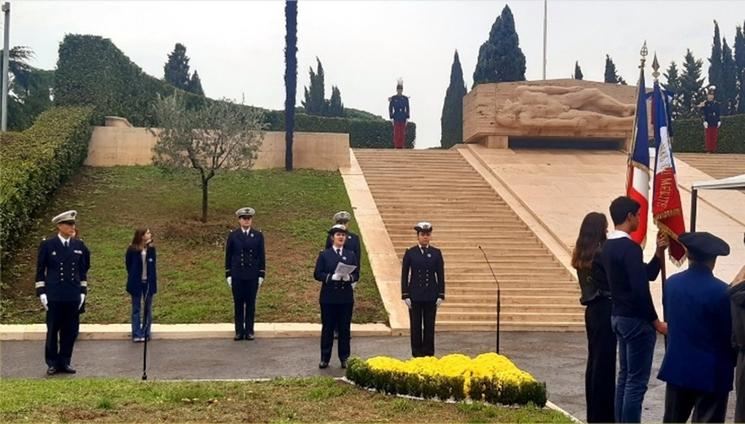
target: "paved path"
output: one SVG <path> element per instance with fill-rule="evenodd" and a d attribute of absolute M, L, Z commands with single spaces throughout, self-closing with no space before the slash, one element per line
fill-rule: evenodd
<path fill-rule="evenodd" d="M 330 369 L 318 370 L 319 342 L 318 338 L 274 338 L 235 342 L 231 340 L 157 340 L 149 343 L 148 375 L 150 380 L 177 379 L 232 379 L 311 376 L 316 375 L 342 376 L 338 361 L 334 357 Z M 580 419 L 585 417 L 584 397 L 585 333 L 528 333 L 512 332 L 503 334 L 501 342 L 502 352 L 512 358 L 516 364 L 547 384 L 550 400 Z M 142 345 L 124 341 L 82 341 L 77 343 L 73 361 L 80 377 L 98 377 L 141 378 Z M 0 343 L 0 377 L 44 378 L 43 341 L 7 341 Z M 495 337 L 487 333 L 438 333 L 437 338 L 437 355 L 457 352 L 472 355 L 495 350 Z M 357 337 L 352 340 L 352 353 L 365 358 L 381 354 L 407 359 L 410 355 L 407 337 Z M 662 417 L 664 394 L 664 385 L 655 378 L 663 353 L 663 343 L 661 337 L 657 344 L 653 374 L 645 401 L 644 419 L 648 421 L 660 421 Z M 728 420 L 732 421 L 735 398 L 731 395 Z"/>

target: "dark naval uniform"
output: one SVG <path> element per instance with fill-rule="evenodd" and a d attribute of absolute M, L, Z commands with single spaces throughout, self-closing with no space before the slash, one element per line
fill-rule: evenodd
<path fill-rule="evenodd" d="M 668 344 L 658 377 L 667 383 L 664 422 L 686 422 L 693 409 L 693 422 L 724 422 L 728 396 L 733 387 L 733 377 L 734 365 L 731 344 L 731 329 L 730 302 L 727 293 L 728 285 L 714 276 L 711 270 L 702 264 L 695 263 L 687 270 L 671 276 L 664 287 L 664 305 L 668 327 Z"/>
<path fill-rule="evenodd" d="M 334 330 L 338 330 L 338 356 L 343 365 L 350 355 L 350 330 L 354 301 L 353 284 L 359 280 L 359 262 L 354 252 L 343 247 L 339 253 L 332 247 L 320 252 L 315 266 L 314 279 L 322 283 L 319 298 L 321 310 L 322 329 L 321 336 L 321 362 L 328 363 L 331 357 L 334 337 Z M 342 281 L 331 279 L 339 262 L 357 266 L 351 274 L 351 281 Z"/>
<path fill-rule="evenodd" d="M 265 278 L 265 248 L 263 234 L 254 228 L 250 228 L 247 234 L 240 228 L 234 230 L 229 234 L 226 245 L 225 266 L 226 277 L 231 277 L 232 281 L 231 285 L 234 302 L 235 328 L 236 336 L 253 336 L 256 298 L 258 287 L 258 278 Z"/>
<path fill-rule="evenodd" d="M 343 247 L 346 250 L 351 250 L 355 255 L 358 261 L 357 266 L 359 271 L 361 260 L 361 253 L 360 240 L 358 235 L 350 231 L 347 231 L 347 237 Z M 325 248 L 326 249 L 330 248 L 333 244 L 332 240 L 332 236 L 327 236 Z"/>
<path fill-rule="evenodd" d="M 36 278 L 36 296 L 46 294 L 48 302 L 48 310 L 46 315 L 47 333 L 45 349 L 45 359 L 48 366 L 60 369 L 69 367 L 74 345 L 79 329 L 79 317 L 81 305 L 81 294 L 87 294 L 87 272 L 90 265 L 90 258 L 87 248 L 81 240 L 72 238 L 67 240 L 65 246 L 59 236 L 55 235 L 41 243 L 38 252 Z"/>
<path fill-rule="evenodd" d="M 394 148 L 399 149 L 404 149 L 406 121 L 410 118 L 409 98 L 404 95 L 399 95 L 397 94 L 389 98 L 389 116 L 394 122 L 394 135 L 393 133 Z"/>
<path fill-rule="evenodd" d="M 434 339 L 437 299 L 445 299 L 444 261 L 440 250 L 430 245 L 425 247 L 417 245 L 410 248 L 405 252 L 402 263 L 402 274 L 401 279 L 402 299 L 411 299 L 410 318 L 410 328 L 412 357 L 435 356 Z"/>

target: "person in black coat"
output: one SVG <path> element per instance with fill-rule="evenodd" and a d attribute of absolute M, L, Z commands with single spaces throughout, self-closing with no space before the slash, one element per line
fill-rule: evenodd
<path fill-rule="evenodd" d="M 403 82 L 400 78 L 397 83 L 396 90 L 397 94 L 389 98 L 389 116 L 393 121 L 393 136 L 394 148 L 399 149 L 403 149 L 405 146 L 405 137 L 406 123 L 410 116 L 409 98 L 403 94 Z"/>
<path fill-rule="evenodd" d="M 616 369 L 616 337 L 611 326 L 611 313 L 612 305 L 609 285 L 600 258 L 600 253 L 606 238 L 608 223 L 605 215 L 597 212 L 590 212 L 583 219 L 572 256 L 572 266 L 576 269 L 581 292 L 580 303 L 585 306 L 585 323 L 588 346 L 588 353 L 585 378 L 586 410 L 588 423 L 600 422 L 600 423 L 614 422 L 615 375 Z"/>
<path fill-rule="evenodd" d="M 136 229 L 132 242 L 125 253 L 125 264 L 127 272 L 127 282 L 126 291 L 130 294 L 132 302 L 132 342 L 142 342 L 150 338 L 150 332 L 152 321 L 152 300 L 157 291 L 157 273 L 156 250 L 152 243 L 152 232 L 148 229 Z M 144 315 L 141 320 L 141 310 L 144 304 Z"/>
<path fill-rule="evenodd" d="M 319 298 L 322 325 L 321 338 L 321 359 L 318 367 L 322 369 L 328 367 L 332 352 L 334 336 L 334 330 L 338 330 L 338 355 L 342 368 L 346 368 L 347 362 L 350 355 L 351 322 L 354 303 L 354 289 L 359 279 L 359 273 L 358 260 L 353 251 L 344 248 L 347 231 L 345 225 L 337 224 L 328 231 L 333 240 L 331 247 L 320 252 L 316 262 L 314 274 L 314 279 L 322 283 Z M 336 273 L 339 262 L 356 267 L 351 273 L 345 275 Z"/>
<path fill-rule="evenodd" d="M 744 265 L 735 277 L 728 291 L 731 304 L 732 332 L 732 343 L 737 355 L 736 361 L 735 382 L 736 398 L 734 418 L 734 422 L 745 422 L 745 267 Z"/>
<path fill-rule="evenodd" d="M 715 86 L 710 86 L 707 93 L 707 100 L 700 105 L 703 117 L 703 123 L 705 130 L 705 149 L 707 153 L 713 153 L 716 151 L 718 140 L 718 130 L 721 126 L 720 107 L 720 103 L 715 100 Z"/>
<path fill-rule="evenodd" d="M 243 339 L 254 340 L 254 325 L 257 291 L 263 283 L 266 273 L 264 236 L 260 231 L 252 228 L 252 220 L 255 214 L 255 209 L 248 207 L 237 209 L 235 213 L 239 220 L 240 228 L 231 231 L 226 242 L 225 269 L 226 282 L 232 291 L 234 302 L 235 332 L 234 340 L 238 341 Z"/>
<path fill-rule="evenodd" d="M 47 334 L 45 348 L 45 360 L 48 367 L 47 374 L 65 373 L 73 374 L 77 371 L 70 366 L 73 349 L 79 330 L 80 311 L 87 295 L 87 272 L 91 259 L 85 257 L 87 249 L 81 240 L 73 238 L 76 223 L 77 211 L 71 210 L 54 217 L 51 222 L 57 226 L 58 234 L 42 242 L 38 250 L 36 276 L 36 293 L 46 311 Z"/>
<path fill-rule="evenodd" d="M 433 228 L 429 222 L 420 222 L 413 228 L 417 231 L 418 244 L 406 250 L 403 257 L 401 282 L 402 298 L 409 309 L 412 357 L 435 356 L 435 332 L 436 310 L 445 299 L 445 287 L 444 260 L 440 250 L 430 245 L 430 239 Z"/>

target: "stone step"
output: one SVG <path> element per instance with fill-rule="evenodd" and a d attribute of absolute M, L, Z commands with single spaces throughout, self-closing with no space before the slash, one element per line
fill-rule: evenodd
<path fill-rule="evenodd" d="M 584 309 L 575 299 L 575 303 L 571 304 L 517 304 L 501 302 L 500 307 L 501 314 L 509 314 L 514 312 L 533 313 L 583 313 Z M 452 312 L 468 312 L 476 314 L 488 313 L 496 317 L 496 302 L 490 305 L 466 303 L 454 303 L 449 301 L 443 303 L 438 310 L 438 314 L 446 314 Z"/>
<path fill-rule="evenodd" d="M 553 296 L 511 295 L 509 296 L 504 296 L 501 300 L 502 305 L 511 304 L 527 304 L 531 305 L 546 304 L 574 304 L 579 305 L 579 296 L 568 295 L 564 296 L 557 295 Z M 474 294 L 451 294 L 446 289 L 446 303 L 464 303 L 496 305 L 496 296 L 490 297 L 486 297 L 482 295 Z"/>
<path fill-rule="evenodd" d="M 523 321 L 521 322 L 500 322 L 500 332 L 524 331 L 547 332 L 585 331 L 584 322 L 545 322 Z M 472 321 L 452 321 L 442 320 L 438 317 L 436 324 L 436 332 L 462 332 L 471 331 L 496 333 L 496 321 L 492 323 L 480 320 Z"/>
<path fill-rule="evenodd" d="M 500 313 L 500 322 L 522 322 L 526 321 L 541 322 L 584 322 L 584 312 L 580 310 L 577 312 L 546 312 L 542 311 L 528 312 L 518 312 Z M 438 311 L 437 318 L 447 321 L 479 321 L 496 322 L 496 311 L 486 312 L 488 311 L 471 313 L 473 312 Z"/>
<path fill-rule="evenodd" d="M 543 296 L 548 297 L 556 295 L 566 296 L 569 295 L 575 295 L 579 296 L 579 289 L 571 289 L 567 287 L 565 290 L 557 290 L 557 287 L 525 287 L 503 286 L 501 289 L 502 300 L 513 296 Z M 496 298 L 497 292 L 496 286 L 486 287 L 488 286 L 478 287 L 466 286 L 462 287 L 446 285 L 446 297 L 452 295 L 478 295 L 492 298 Z"/>
<path fill-rule="evenodd" d="M 523 280 L 499 280 L 499 286 L 503 290 L 509 288 L 521 289 L 522 288 L 551 288 L 560 291 L 574 291 L 579 292 L 579 287 L 577 283 L 569 281 L 543 281 L 527 278 Z M 496 291 L 497 284 L 493 280 L 473 281 L 460 281 L 446 278 L 446 290 L 455 290 L 460 288 L 485 289 L 495 288 Z"/>

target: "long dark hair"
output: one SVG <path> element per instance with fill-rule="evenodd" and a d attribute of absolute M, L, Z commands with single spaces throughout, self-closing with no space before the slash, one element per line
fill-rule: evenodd
<path fill-rule="evenodd" d="M 144 244 L 143 239 L 145 234 L 148 230 L 148 228 L 138 228 L 134 230 L 134 235 L 132 241 L 129 247 L 130 250 L 141 250 L 149 246 Z"/>
<path fill-rule="evenodd" d="M 592 261 L 602 244 L 606 239 L 606 233 L 608 226 L 607 217 L 603 214 L 595 212 L 590 212 L 584 218 L 581 225 L 579 233 L 572 255 L 571 265 L 576 269 L 587 269 L 591 267 Z"/>

